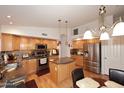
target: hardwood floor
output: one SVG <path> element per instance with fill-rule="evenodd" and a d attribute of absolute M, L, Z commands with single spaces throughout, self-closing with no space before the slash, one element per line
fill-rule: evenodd
<path fill-rule="evenodd" d="M 72 88 L 73 87 L 72 82 L 72 81 L 71 77 L 65 80 L 59 84 L 55 84 L 50 78 L 50 73 L 43 75 L 39 77 L 35 74 L 32 74 L 27 77 L 27 81 L 34 79 L 35 80 L 38 87 L 39 88 Z M 108 76 L 98 74 L 92 73 L 94 72 L 84 71 L 85 78 L 86 77 L 88 77 L 101 79 L 108 80 Z"/>
<path fill-rule="evenodd" d="M 35 80 L 38 87 L 39 88 L 68 88 L 72 87 L 71 76 L 69 79 L 65 80 L 60 84 L 55 84 L 50 78 L 50 73 L 49 73 L 45 75 L 43 75 L 39 77 L 35 74 L 33 74 L 29 76 L 28 75 L 27 81 L 34 79 Z"/>

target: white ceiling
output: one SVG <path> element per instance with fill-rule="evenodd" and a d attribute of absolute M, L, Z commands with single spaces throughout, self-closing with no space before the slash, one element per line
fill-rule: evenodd
<path fill-rule="evenodd" d="M 92 5 L 86 6 L 88 5 L 38 5 L 27 5 L 23 6 L 25 5 L 18 6 L 20 5 L 12 6 L 14 5 L 3 6 L 5 5 L 0 5 L 0 24 L 7 25 L 8 25 L 10 21 L 13 21 L 13 25 L 31 26 L 49 27 L 58 27 L 58 23 L 57 20 L 60 19 L 63 21 L 63 25 L 64 23 L 64 21 L 67 20 L 69 21 L 69 26 L 72 27 L 73 27 L 87 23 L 94 20 L 98 18 L 99 8 L 101 6 Z M 124 13 L 124 6 L 114 6 L 110 5 L 112 6 L 106 6 L 107 14 L 105 15 L 115 15 L 117 16 Z M 12 17 L 11 19 L 7 19 L 6 17 L 7 15 L 11 15 Z"/>

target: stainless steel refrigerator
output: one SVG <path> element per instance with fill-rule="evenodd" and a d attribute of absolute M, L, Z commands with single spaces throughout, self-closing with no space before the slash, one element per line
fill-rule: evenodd
<path fill-rule="evenodd" d="M 84 67 L 85 69 L 96 73 L 100 73 L 101 71 L 101 43 L 99 42 L 96 42 L 92 43 L 87 43 L 83 45 L 84 53 L 84 54 L 83 58 L 84 56 L 83 60 L 84 58 L 83 62 L 84 60 L 83 64 L 84 62 Z"/>

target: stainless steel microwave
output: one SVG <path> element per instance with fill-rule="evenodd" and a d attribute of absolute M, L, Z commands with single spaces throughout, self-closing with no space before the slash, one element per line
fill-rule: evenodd
<path fill-rule="evenodd" d="M 47 49 L 47 44 L 37 44 L 36 47 L 36 49 Z"/>

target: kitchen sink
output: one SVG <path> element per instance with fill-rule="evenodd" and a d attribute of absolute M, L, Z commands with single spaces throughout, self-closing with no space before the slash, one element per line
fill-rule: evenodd
<path fill-rule="evenodd" d="M 12 64 L 7 64 L 5 67 L 6 71 L 9 72 L 13 71 L 14 70 L 18 67 L 18 63 L 10 63 Z"/>

